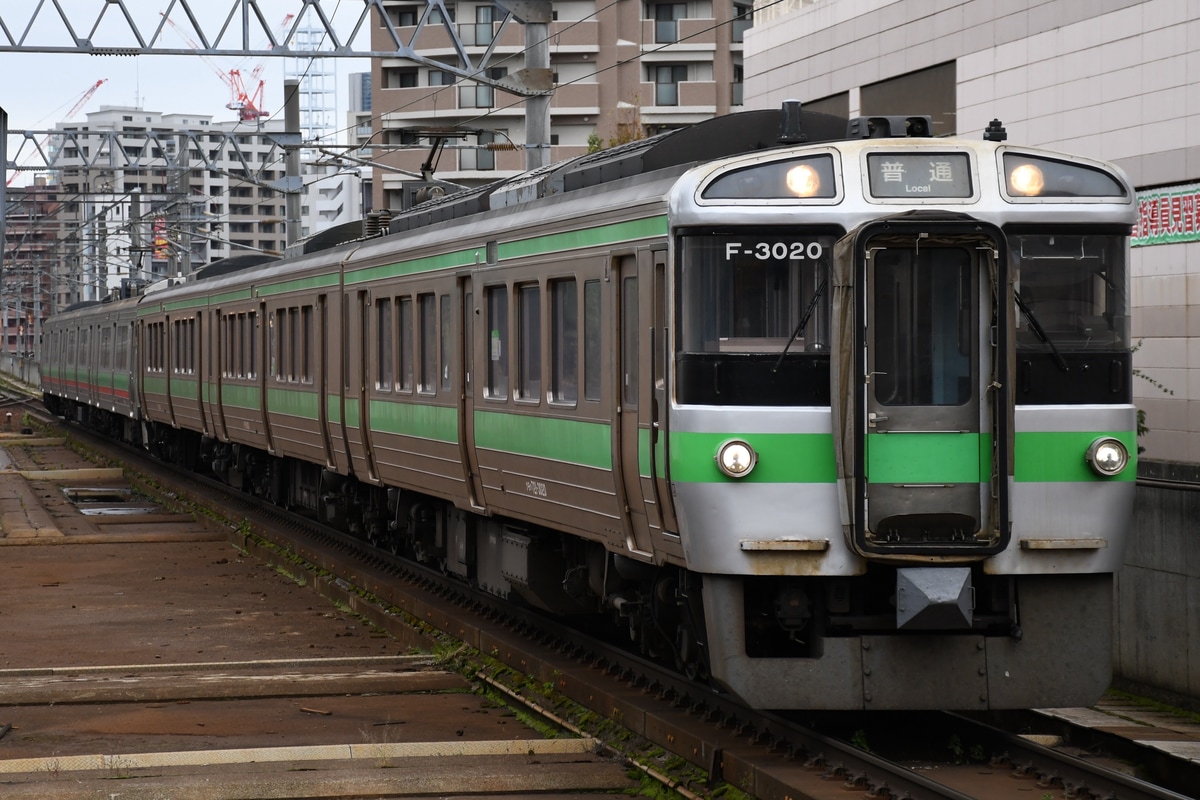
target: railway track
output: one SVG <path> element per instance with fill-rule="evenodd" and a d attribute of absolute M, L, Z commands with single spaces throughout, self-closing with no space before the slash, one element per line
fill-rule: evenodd
<path fill-rule="evenodd" d="M 710 689 L 540 615 L 494 604 L 493 598 L 273 506 L 261 504 L 218 483 L 198 480 L 84 431 L 75 432 L 88 449 L 127 466 L 127 475 L 144 489 L 196 511 L 220 507 L 225 529 L 238 546 L 270 565 L 302 574 L 318 592 L 383 628 L 407 646 L 453 651 L 460 667 L 553 721 L 607 742 L 654 777 L 684 796 L 707 796 L 725 783 L 757 798 L 990 798 L 1039 796 L 1043 798 L 1182 798 L 1186 795 L 1155 787 L 1102 764 L 1071 756 L 967 718 L 942 715 L 890 715 L 900 735 L 860 715 L 826 715 L 816 722 L 802 715 L 779 716 L 752 711 Z"/>

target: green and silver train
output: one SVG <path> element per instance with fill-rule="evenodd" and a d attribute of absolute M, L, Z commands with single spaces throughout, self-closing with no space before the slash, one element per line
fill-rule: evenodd
<path fill-rule="evenodd" d="M 1109 686 L 1114 573 L 1121 564 L 1135 488 L 1136 412 L 1132 404 L 1128 256 L 1135 195 L 1119 169 L 1101 162 L 1007 143 L 997 122 L 980 139 L 930 138 L 928 117 L 834 118 L 786 108 L 731 115 L 433 201 L 396 215 L 381 235 L 326 235 L 285 257 L 58 314 L 44 328 L 46 405 L 439 569 L 497 595 L 554 613 L 612 623 L 643 650 L 757 707 L 787 709 L 992 709 L 1090 704 Z"/>

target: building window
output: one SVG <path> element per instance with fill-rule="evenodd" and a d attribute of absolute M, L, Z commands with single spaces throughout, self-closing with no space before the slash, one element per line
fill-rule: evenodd
<path fill-rule="evenodd" d="M 418 70 L 415 68 L 399 67 L 385 67 L 382 71 L 383 89 L 414 88 L 418 86 Z"/>
<path fill-rule="evenodd" d="M 456 80 L 456 76 L 452 73 L 447 71 L 436 69 L 430 69 L 428 74 L 429 76 L 429 86 L 453 86 Z"/>
<path fill-rule="evenodd" d="M 496 169 L 495 154 L 493 150 L 487 149 L 487 145 L 494 143 L 498 139 L 495 132 L 480 132 L 477 137 L 478 147 L 464 149 L 459 152 L 460 169 L 467 170 L 477 170 L 490 171 Z"/>
<path fill-rule="evenodd" d="M 955 61 L 943 64 L 863 86 L 860 95 L 861 115 L 874 115 L 909 114 L 909 109 L 918 108 L 932 116 L 934 136 L 942 136 L 956 134 L 957 82 Z M 806 109 L 812 107 L 806 103 Z"/>
<path fill-rule="evenodd" d="M 682 3 L 658 3 L 652 5 L 652 15 L 655 22 L 655 43 L 672 43 L 678 41 L 678 20 L 687 18 L 687 5 Z"/>
<path fill-rule="evenodd" d="M 651 80 L 655 83 L 655 104 L 661 106 L 679 106 L 679 84 L 687 80 L 688 70 L 687 65 L 655 65 L 649 67 Z"/>
<path fill-rule="evenodd" d="M 465 45 L 477 45 L 481 46 L 490 44 L 494 38 L 494 29 L 493 24 L 495 7 L 491 4 L 476 6 L 475 11 L 475 24 L 468 26 L 464 25 L 461 34 Z"/>
<path fill-rule="evenodd" d="M 746 30 L 752 27 L 753 6 L 734 3 L 734 18 L 732 26 L 732 41 L 735 43 L 740 43 L 744 41 L 744 35 Z"/>

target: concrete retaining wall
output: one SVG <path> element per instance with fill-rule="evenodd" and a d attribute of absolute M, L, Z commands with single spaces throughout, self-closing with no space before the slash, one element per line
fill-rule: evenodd
<path fill-rule="evenodd" d="M 0 373 L 13 377 L 24 383 L 34 386 L 40 386 L 40 364 L 31 358 L 23 358 L 11 353 L 0 353 Z"/>
<path fill-rule="evenodd" d="M 1200 467 L 1167 462 L 1140 462 L 1134 525 L 1126 553 L 1125 565 L 1117 578 L 1114 667 L 1115 685 L 1153 696 L 1193 710 L 1200 710 Z"/>

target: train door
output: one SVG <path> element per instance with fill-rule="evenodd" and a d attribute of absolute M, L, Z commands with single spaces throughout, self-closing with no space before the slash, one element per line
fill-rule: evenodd
<path fill-rule="evenodd" d="M 270 370 L 264 368 L 255 370 L 252 376 L 257 377 L 258 408 L 256 412 L 261 422 L 261 429 L 266 451 L 271 455 L 275 455 L 269 410 L 268 393 L 268 382 L 275 379 L 269 374 Z M 258 364 L 265 365 L 271 363 L 272 349 L 269 336 L 256 336 L 254 331 L 247 331 L 242 335 L 251 337 L 250 347 L 257 350 L 254 361 Z M 257 319 L 268 319 L 267 303 L 263 300 L 257 310 Z M 276 336 L 282 337 L 289 334 L 277 324 L 275 324 Z M 296 347 L 298 342 L 288 341 L 288 348 Z M 276 369 L 282 369 L 282 365 L 278 365 Z M 253 312 L 248 318 L 253 317 Z"/>
<path fill-rule="evenodd" d="M 451 371 L 453 378 L 460 383 L 454 388 L 458 393 L 460 428 L 459 438 L 460 456 L 466 475 L 466 483 L 471 505 L 476 508 L 483 508 L 483 490 L 477 456 L 474 446 L 474 400 L 472 379 L 474 368 L 474 326 L 473 296 L 471 275 L 458 275 L 455 295 L 458 308 L 457 313 L 462 321 L 458 329 L 459 337 L 458 362 L 462 365 L 460 369 Z"/>
<path fill-rule="evenodd" d="M 856 252 L 859 276 L 856 306 L 867 316 L 858 332 L 861 452 L 858 470 L 862 513 L 856 535 L 860 549 L 876 552 L 950 552 L 995 547 L 1006 524 L 1001 516 L 1007 492 L 1006 468 L 1000 461 L 1007 430 L 1004 396 L 997 370 L 1006 353 L 998 341 L 1006 327 L 997 321 L 993 287 L 999 286 L 996 237 L 978 234 L 976 225 L 899 233 L 895 224 L 882 226 L 878 235 L 861 234 Z"/>
<path fill-rule="evenodd" d="M 650 390 L 651 445 L 650 449 L 653 486 L 662 529 L 677 538 L 678 528 L 671 497 L 668 470 L 668 423 L 670 404 L 670 395 L 667 389 L 672 350 L 668 325 L 670 302 L 667 280 L 667 253 L 665 249 L 652 251 L 653 285 L 653 322 L 650 349 L 651 374 L 653 385 Z"/>
<path fill-rule="evenodd" d="M 317 389 L 318 425 L 321 433 L 325 457 L 326 467 L 335 471 L 338 466 L 335 455 L 333 436 L 329 422 L 329 402 L 332 395 L 330 374 L 331 368 L 329 346 L 330 315 L 327 295 L 323 294 L 318 296 L 316 304 L 316 342 L 315 346 L 317 375 L 315 381 Z"/>
<path fill-rule="evenodd" d="M 211 385 L 211 366 L 208 354 L 210 349 L 209 344 L 204 338 L 207 327 L 205 323 L 205 313 L 201 310 L 196 311 L 193 362 L 194 372 L 197 381 L 196 394 L 197 412 L 201 421 L 202 433 L 207 436 L 211 436 L 213 432 L 213 425 L 207 401 Z"/>
<path fill-rule="evenodd" d="M 631 554 L 642 559 L 650 560 L 654 557 L 651 529 L 642 479 L 643 463 L 649 476 L 649 403 L 643 403 L 641 366 L 642 324 L 637 257 L 630 255 L 616 258 L 616 309 L 618 344 L 615 353 L 616 397 L 617 405 L 615 441 L 617 453 L 614 461 L 619 471 L 619 489 L 624 496 L 627 547 Z"/>
<path fill-rule="evenodd" d="M 217 321 L 212 327 L 213 345 L 210 349 L 209 360 L 212 385 L 210 396 L 211 415 L 213 419 L 214 436 L 222 441 L 228 441 L 228 431 L 224 413 L 223 393 L 225 372 L 227 368 L 226 362 L 230 351 L 228 343 L 232 333 L 229 327 L 233 324 L 230 316 L 223 315 L 221 309 L 216 308 L 213 317 Z"/>
<path fill-rule="evenodd" d="M 369 368 L 372 350 L 371 343 L 371 300 L 369 291 L 358 291 L 353 303 L 347 294 L 346 310 L 348 318 L 345 330 L 346 349 L 343 356 L 347 363 L 349 383 L 345 403 L 346 407 L 344 431 L 354 473 L 363 481 L 378 482 L 369 434 L 370 424 L 370 390 L 371 376 Z"/>
<path fill-rule="evenodd" d="M 167 419 L 171 426 L 177 428 L 174 406 L 174 394 L 177 390 L 177 382 L 172 378 L 177 364 L 178 331 L 172 330 L 173 321 L 170 315 L 165 315 L 163 319 L 163 336 L 164 340 L 163 367 L 163 373 L 165 380 L 165 402 Z"/>

